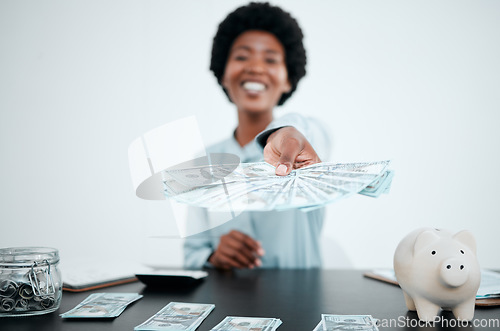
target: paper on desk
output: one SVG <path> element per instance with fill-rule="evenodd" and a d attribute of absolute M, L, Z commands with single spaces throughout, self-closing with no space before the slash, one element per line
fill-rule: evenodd
<path fill-rule="evenodd" d="M 481 269 L 481 281 L 480 286 L 477 293 L 476 298 L 477 299 L 491 298 L 500 297 L 500 273 L 492 271 L 485 269 Z M 374 274 L 393 281 L 397 283 L 397 280 L 393 269 L 376 269 L 372 271 Z"/>
<path fill-rule="evenodd" d="M 488 270 L 482 269 L 481 272 L 481 283 L 477 293 L 476 298 L 487 298 L 500 297 L 500 273 Z"/>

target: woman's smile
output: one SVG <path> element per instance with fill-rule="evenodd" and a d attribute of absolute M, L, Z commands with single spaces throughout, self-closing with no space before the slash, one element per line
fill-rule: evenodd
<path fill-rule="evenodd" d="M 234 42 L 231 48 L 226 66 L 222 83 L 225 89 L 227 90 L 232 102 L 236 105 L 239 111 L 256 113 L 267 112 L 271 112 L 278 102 L 283 93 L 289 92 L 291 88 L 288 77 L 285 60 L 285 53 L 282 45 L 278 39 L 272 34 L 264 31 L 256 30 L 250 30 L 241 34 Z"/>

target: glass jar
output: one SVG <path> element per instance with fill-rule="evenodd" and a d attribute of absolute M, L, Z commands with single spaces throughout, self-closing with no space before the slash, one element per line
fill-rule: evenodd
<path fill-rule="evenodd" d="M 60 270 L 58 269 L 59 259 L 58 249 L 42 247 L 16 247 L 14 248 L 6 248 L 0 249 L 0 317 L 5 316 L 15 316 L 38 315 L 53 312 L 59 308 L 62 296 L 62 283 Z"/>

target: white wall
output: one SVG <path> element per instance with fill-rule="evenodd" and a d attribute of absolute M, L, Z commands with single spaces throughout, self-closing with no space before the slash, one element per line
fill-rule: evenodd
<path fill-rule="evenodd" d="M 242 1 L 13 1 L 0 1 L 0 246 L 46 245 L 60 248 L 63 261 L 97 260 L 145 262 L 151 264 L 180 265 L 181 259 L 180 241 L 168 203 L 139 200 L 134 194 L 128 171 L 127 149 L 130 142 L 146 131 L 184 116 L 196 115 L 207 146 L 230 135 L 236 124 L 235 113 L 208 70 L 211 42 L 218 23 Z M 391 267 L 394 248 L 405 234 L 420 225 L 470 230 L 476 235 L 481 266 L 499 269 L 500 165 L 500 60 L 500 2 L 494 1 L 291 1 L 274 1 L 290 11 L 303 27 L 308 55 L 308 73 L 294 96 L 276 113 L 301 112 L 321 118 L 330 126 L 334 140 L 331 161 L 340 162 L 392 159 L 396 174 L 390 194 L 377 199 L 359 196 L 329 206 L 324 233 L 326 247 L 336 247 L 325 256 L 325 267 Z"/>

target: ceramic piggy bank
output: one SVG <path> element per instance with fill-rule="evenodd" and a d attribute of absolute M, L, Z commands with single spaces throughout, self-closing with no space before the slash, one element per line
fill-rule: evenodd
<path fill-rule="evenodd" d="M 468 231 L 462 231 L 455 234 L 443 229 L 422 228 L 414 231 L 409 234 L 401 241 L 396 249 L 394 257 L 394 268 L 396 277 L 402 289 L 408 310 L 417 310 L 418 318 L 425 321 L 436 320 L 441 308 L 452 311 L 456 319 L 469 321 L 473 319 L 475 304 L 475 298 L 480 282 L 480 268 L 476 256 L 476 246 L 474 236 Z"/>

